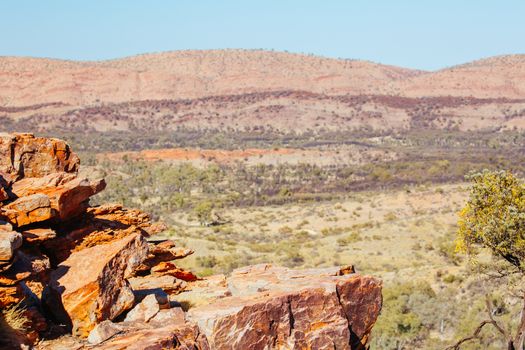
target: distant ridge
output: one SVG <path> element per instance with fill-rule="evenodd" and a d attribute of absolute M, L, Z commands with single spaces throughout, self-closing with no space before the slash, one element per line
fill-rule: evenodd
<path fill-rule="evenodd" d="M 432 72 L 421 71 L 357 60 L 335 59 L 309 55 L 257 50 L 189 50 L 140 55 L 103 61 L 76 61 L 22 57 L 0 57 L 0 106 L 9 107 L 58 102 L 74 106 L 82 106 L 108 102 L 196 98 L 211 96 L 287 90 L 298 90 L 331 95 L 389 95 L 414 97 L 437 96 L 469 96 L 481 98 L 525 98 L 525 55 L 513 55 L 493 57 Z"/>

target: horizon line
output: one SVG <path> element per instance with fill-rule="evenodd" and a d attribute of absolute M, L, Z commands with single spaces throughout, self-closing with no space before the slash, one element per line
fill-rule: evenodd
<path fill-rule="evenodd" d="M 266 49 L 261 48 L 257 49 L 247 48 L 216 48 L 214 49 L 186 49 L 159 51 L 152 51 L 133 54 L 110 58 L 106 58 L 94 60 L 84 59 L 76 59 L 55 57 L 39 56 L 11 55 L 0 55 L 0 59 L 4 58 L 27 59 L 36 59 L 58 61 L 76 63 L 100 63 L 123 60 L 137 57 L 158 55 L 170 53 L 196 52 L 229 51 L 261 52 L 268 53 L 286 54 L 299 56 L 312 57 L 322 59 L 338 61 L 351 61 L 366 62 L 378 65 L 399 68 L 413 71 L 426 72 L 436 72 L 491 59 L 514 56 L 525 56 L 525 53 L 508 53 L 482 57 L 472 60 L 432 70 L 407 67 L 360 58 L 349 58 L 326 56 L 318 54 L 301 52 L 295 52 L 286 50 Z"/>

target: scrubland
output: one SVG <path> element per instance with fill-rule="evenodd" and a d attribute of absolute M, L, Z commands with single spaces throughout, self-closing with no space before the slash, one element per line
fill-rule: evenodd
<path fill-rule="evenodd" d="M 511 169 L 520 175 L 524 172 L 520 145 L 523 135 L 519 133 L 461 133 L 437 136 L 431 131 L 401 138 L 389 136 L 360 138 L 359 144 L 301 145 L 295 148 L 268 146 L 245 152 L 206 151 L 194 146 L 168 151 L 86 153 L 83 171 L 90 176 L 106 176 L 109 188 L 94 201 L 116 201 L 147 210 L 170 227 L 165 235 L 195 250 L 195 254 L 185 260 L 182 264 L 203 276 L 229 272 L 238 267 L 258 263 L 271 263 L 297 268 L 353 265 L 358 272 L 382 277 L 384 284 L 384 309 L 374 331 L 373 347 L 383 349 L 443 349 L 459 338 L 469 335 L 486 316 L 485 299 L 487 294 L 498 302 L 498 317 L 512 325 L 519 307 L 518 300 L 508 293 L 504 279 L 490 278 L 483 268 L 495 264 L 486 253 L 475 263 L 455 250 L 458 213 L 467 200 L 469 183 L 464 179 L 467 173 L 484 169 Z M 464 349 L 498 349 L 503 346 L 496 332 L 486 327 L 482 333 L 482 341 L 465 344 Z"/>

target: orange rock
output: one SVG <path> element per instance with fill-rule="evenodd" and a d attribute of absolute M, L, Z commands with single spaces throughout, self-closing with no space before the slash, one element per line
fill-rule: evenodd
<path fill-rule="evenodd" d="M 55 189 L 75 179 L 76 175 L 71 173 L 60 172 L 54 173 L 41 177 L 27 177 L 15 182 L 11 185 L 11 193 L 17 197 L 23 197 L 38 193 L 48 194 L 54 192 Z"/>
<path fill-rule="evenodd" d="M 0 286 L 16 286 L 20 281 L 25 280 L 31 276 L 37 278 L 45 278 L 45 274 L 50 268 L 50 263 L 48 258 L 37 252 L 30 253 L 18 250 L 15 255 L 12 264 L 0 274 Z"/>
<path fill-rule="evenodd" d="M 62 187 L 56 189 L 54 193 L 50 195 L 52 208 L 56 209 L 60 220 L 69 220 L 74 218 L 84 212 L 85 212 L 88 207 L 88 199 L 101 191 L 106 187 L 105 180 L 101 179 L 91 182 L 86 179 L 79 179 L 78 178 L 67 183 Z"/>
<path fill-rule="evenodd" d="M 21 287 L 19 285 L 15 286 L 3 286 L 5 287 L 0 286 L 0 309 L 2 309 L 18 303 L 22 301 L 25 297 Z"/>
<path fill-rule="evenodd" d="M 382 304 L 381 284 L 378 280 L 371 278 L 350 278 L 352 279 L 340 281 L 337 285 L 337 293 L 344 312 L 348 319 L 350 327 L 362 344 L 366 344 L 373 326 L 381 310 Z M 356 346 L 360 344 L 353 344 Z"/>
<path fill-rule="evenodd" d="M 151 269 L 153 267 L 163 262 L 181 259 L 190 255 L 194 253 L 194 251 L 190 249 L 181 247 L 176 247 L 174 241 L 170 240 L 160 241 L 161 242 L 151 241 L 149 243 L 149 251 L 148 258 L 144 262 L 137 270 L 137 274 L 142 275 L 147 274 Z"/>
<path fill-rule="evenodd" d="M 56 232 L 53 230 L 49 228 L 32 228 L 34 229 L 29 229 L 22 231 L 23 240 L 29 243 L 38 243 L 46 241 L 51 239 L 56 238 Z"/>
<path fill-rule="evenodd" d="M 27 271 L 25 272 L 21 272 L 11 275 L 4 274 L 0 275 L 0 286 L 13 286 L 17 284 L 19 282 L 25 279 L 31 275 L 31 272 Z"/>
<path fill-rule="evenodd" d="M 20 179 L 26 177 L 42 177 L 57 172 L 66 172 L 73 173 L 77 171 L 80 161 L 76 155 L 64 141 L 56 139 L 34 137 L 32 134 L 0 134 L 0 173 L 9 175 L 16 179 Z"/>
<path fill-rule="evenodd" d="M 144 236 L 149 236 L 148 230 L 151 225 L 149 215 L 138 210 L 122 208 L 121 205 L 112 204 L 96 207 L 89 207 L 86 212 L 75 220 L 61 223 L 56 227 L 57 234 L 57 238 L 42 243 L 49 253 L 53 261 L 57 264 L 66 259 L 72 252 L 81 250 L 103 244 L 110 243 L 136 233 L 140 234 Z"/>
<path fill-rule="evenodd" d="M 37 194 L 44 194 L 49 197 L 51 208 L 55 210 L 60 220 L 67 220 L 76 217 L 87 209 L 87 201 L 90 197 L 104 189 L 106 185 L 105 181 L 101 179 L 91 182 L 86 179 L 81 179 L 72 174 L 62 172 L 48 175 L 41 178 L 26 178 L 14 183 L 11 188 L 11 192 L 18 197 L 25 197 Z"/>
<path fill-rule="evenodd" d="M 62 322 L 71 326 L 73 334 L 86 338 L 96 324 L 104 320 L 112 320 L 126 310 L 130 309 L 134 302 L 134 295 L 126 279 L 133 271 L 147 256 L 147 244 L 142 235 L 134 234 L 111 243 L 89 248 L 73 253 L 67 260 L 63 261 L 51 275 L 49 287 L 44 291 L 44 301 L 51 312 Z"/>
<path fill-rule="evenodd" d="M 380 281 L 371 277 L 354 274 L 340 275 L 340 268 L 326 269 L 292 270 L 264 265 L 259 265 L 234 271 L 226 284 L 231 296 L 223 297 L 213 294 L 199 306 L 190 309 L 187 315 L 187 319 L 198 324 L 200 330 L 206 337 L 212 349 L 263 349 L 272 348 L 303 349 L 364 349 L 371 329 L 379 314 L 382 302 Z M 191 300 L 192 293 L 200 293 L 196 298 L 206 299 L 202 289 L 180 293 L 177 300 Z"/>
<path fill-rule="evenodd" d="M 168 275 L 157 276 L 151 275 L 146 275 L 148 276 L 133 277 L 129 279 L 129 282 L 136 294 L 143 294 L 147 291 L 155 290 L 156 289 L 160 289 L 169 294 L 177 294 L 183 291 L 187 285 L 185 281 L 179 280 L 172 276 Z"/>
<path fill-rule="evenodd" d="M 131 327 L 108 340 L 96 346 L 97 350 L 118 350 L 122 349 L 131 350 L 141 350 L 145 349 L 156 350 L 173 349 L 188 350 L 192 349 L 207 350 L 211 349 L 208 344 L 206 339 L 200 334 L 197 326 L 189 323 L 181 324 L 174 322 L 167 321 L 161 324 L 144 324 L 139 326 Z M 56 348 L 37 347 L 37 350 L 54 349 L 58 349 Z"/>
<path fill-rule="evenodd" d="M 157 265 L 151 268 L 151 272 L 156 275 L 169 275 L 181 280 L 188 282 L 192 282 L 198 280 L 198 277 L 190 271 L 187 271 L 178 267 L 174 264 L 170 262 L 162 262 Z"/>
<path fill-rule="evenodd" d="M 122 224 L 129 226 L 133 225 L 138 227 L 145 228 L 149 227 L 151 225 L 150 221 L 150 217 L 148 214 L 136 209 L 123 208 L 122 204 L 116 204 L 105 204 L 100 206 L 94 207 L 89 208 L 88 212 L 100 220 L 110 221 L 114 222 L 115 226 Z"/>
<path fill-rule="evenodd" d="M 49 197 L 44 194 L 35 194 L 29 196 L 20 198 L 0 208 L 0 216 L 3 216 L 12 224 L 19 227 L 39 222 L 46 221 L 54 217 L 56 213 L 51 207 L 51 203 Z"/>
<path fill-rule="evenodd" d="M 155 256 L 155 260 L 160 261 L 168 261 L 180 259 L 184 258 L 194 253 L 192 249 L 181 247 L 176 247 L 174 241 L 170 240 L 166 240 L 159 243 L 153 242 L 155 241 L 150 241 L 150 254 Z"/>
<path fill-rule="evenodd" d="M 5 200 L 9 199 L 9 197 L 4 187 L 0 184 L 0 202 L 4 201 Z M 1 202 L 0 205 L 1 207 Z"/>

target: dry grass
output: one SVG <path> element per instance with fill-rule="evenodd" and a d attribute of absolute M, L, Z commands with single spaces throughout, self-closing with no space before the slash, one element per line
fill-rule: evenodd
<path fill-rule="evenodd" d="M 27 326 L 30 320 L 25 314 L 25 309 L 20 303 L 1 311 L 6 324 L 13 330 L 19 332 L 23 332 L 27 331 Z"/>
<path fill-rule="evenodd" d="M 0 311 L 0 349 L 17 349 L 22 348 L 20 344 L 24 344 L 26 340 L 24 334 L 27 330 L 27 326 L 30 320 L 24 315 L 25 308 L 20 304 L 17 304 L 9 308 Z"/>
<path fill-rule="evenodd" d="M 440 248 L 441 242 L 453 241 L 457 212 L 466 195 L 462 185 L 444 185 L 437 192 L 435 187 L 417 187 L 407 190 L 355 194 L 345 199 L 332 202 L 293 204 L 227 210 L 225 214 L 232 220 L 231 224 L 213 228 L 196 227 L 190 216 L 176 215 L 180 226 L 172 231 L 172 236 L 195 250 L 196 254 L 180 262 L 196 271 L 206 275 L 212 273 L 227 272 L 239 265 L 267 262 L 296 267 L 323 267 L 337 265 L 354 264 L 359 271 L 380 276 L 386 280 L 422 278 L 432 283 L 437 283 L 434 277 L 439 269 L 455 273 L 459 268 L 444 255 Z"/>

